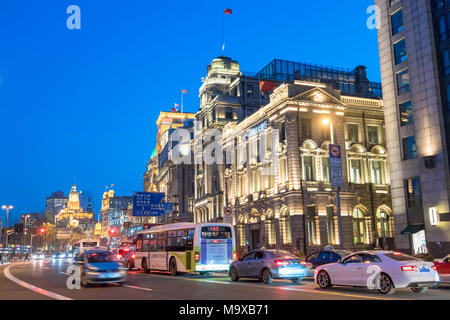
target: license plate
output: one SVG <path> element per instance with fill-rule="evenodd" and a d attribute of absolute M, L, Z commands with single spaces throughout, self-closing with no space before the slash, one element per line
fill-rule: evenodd
<path fill-rule="evenodd" d="M 421 266 L 423 267 L 419 267 L 419 271 L 422 273 L 430 272 L 430 268 L 426 266 Z"/>

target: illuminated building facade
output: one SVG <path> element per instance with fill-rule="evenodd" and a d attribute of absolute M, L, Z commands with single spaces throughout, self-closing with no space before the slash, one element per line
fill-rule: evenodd
<path fill-rule="evenodd" d="M 158 157 L 168 140 L 168 131 L 179 128 L 184 126 L 186 121 L 195 119 L 195 113 L 179 112 L 161 112 L 156 122 L 157 128 L 156 147 L 151 156 L 147 164 L 147 168 L 144 177 L 144 192 L 159 192 L 156 185 L 154 181 L 158 173 Z"/>
<path fill-rule="evenodd" d="M 66 207 L 59 212 L 56 216 L 56 222 L 57 226 L 66 228 L 86 228 L 92 221 L 95 215 L 91 212 L 84 212 L 80 205 L 80 200 L 79 193 L 75 184 L 74 184 L 71 189 Z"/>
<path fill-rule="evenodd" d="M 63 209 L 67 206 L 68 201 L 68 197 L 64 195 L 65 194 L 61 191 L 57 191 L 57 192 L 52 193 L 52 195 L 46 198 L 45 213 L 45 218 L 46 222 L 50 223 L 54 223 L 55 221 L 55 216 Z"/>
<path fill-rule="evenodd" d="M 449 174 L 450 110 L 450 57 L 449 53 L 450 25 L 450 2 L 441 0 L 375 0 L 376 5 L 380 8 L 380 17 L 378 35 L 385 115 L 391 179 L 393 208 L 396 228 L 396 241 L 398 248 L 415 253 L 431 253 L 435 258 L 445 256 L 450 250 L 450 178 Z"/>
<path fill-rule="evenodd" d="M 343 238 L 343 247 L 349 249 L 368 249 L 376 247 L 394 247 L 394 230 L 390 194 L 390 182 L 385 141 L 383 106 L 381 99 L 344 95 L 330 84 L 295 80 L 278 87 L 270 97 L 270 103 L 239 123 L 228 123 L 223 130 L 223 149 L 231 153 L 232 163 L 225 166 L 222 177 L 225 204 L 234 207 L 237 242 L 240 251 L 246 246 L 252 249 L 263 247 L 292 250 L 296 248 L 305 253 L 328 245 L 339 246 L 336 193 L 330 182 L 329 146 L 331 138 L 329 121 L 333 124 L 334 142 L 342 147 L 343 183 L 340 195 Z M 205 215 L 203 210 L 196 210 L 196 221 L 210 221 L 223 215 Z"/>
<path fill-rule="evenodd" d="M 207 68 L 207 74 L 199 90 L 200 102 L 200 108 L 195 117 L 196 121 L 194 131 L 193 149 L 195 168 L 195 189 L 194 216 L 196 221 L 214 221 L 221 217 L 224 204 L 223 174 L 225 167 L 219 163 L 207 164 L 201 153 L 210 145 L 211 139 L 207 138 L 207 132 L 211 130 L 221 131 L 225 125 L 231 122 L 240 122 L 252 114 L 262 106 L 269 102 L 268 94 L 261 94 L 259 79 L 254 76 L 248 76 L 242 73 L 238 62 L 228 57 L 221 56 L 213 60 Z"/>

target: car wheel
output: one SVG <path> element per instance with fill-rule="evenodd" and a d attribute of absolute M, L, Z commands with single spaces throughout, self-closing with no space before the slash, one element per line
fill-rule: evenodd
<path fill-rule="evenodd" d="M 268 269 L 264 269 L 262 273 L 262 279 L 265 285 L 266 284 L 271 284 L 273 282 L 273 278 L 269 270 Z"/>
<path fill-rule="evenodd" d="M 239 279 L 239 278 L 236 268 L 232 267 L 230 270 L 230 279 L 233 281 L 238 281 Z"/>
<path fill-rule="evenodd" d="M 177 274 L 177 264 L 175 258 L 170 259 L 169 268 L 171 276 L 176 276 Z"/>
<path fill-rule="evenodd" d="M 300 279 L 291 279 L 292 283 L 297 284 L 300 282 Z"/>
<path fill-rule="evenodd" d="M 89 285 L 88 280 L 87 282 L 87 277 L 85 273 L 82 273 L 81 276 L 81 286 L 86 287 L 90 286 Z"/>
<path fill-rule="evenodd" d="M 149 273 L 150 269 L 149 271 L 147 264 L 147 260 L 144 258 L 142 261 L 142 268 L 145 273 Z"/>
<path fill-rule="evenodd" d="M 321 289 L 324 289 L 332 287 L 331 280 L 327 272 L 325 271 L 320 271 L 317 277 L 317 283 Z"/>
<path fill-rule="evenodd" d="M 131 271 L 132 271 L 134 266 L 133 265 L 131 261 L 128 261 L 128 270 Z"/>
<path fill-rule="evenodd" d="M 378 280 L 378 290 L 380 293 L 389 295 L 394 293 L 395 292 L 395 288 L 391 279 L 387 274 L 381 273 L 383 274 L 380 274 L 377 280 Z"/>
<path fill-rule="evenodd" d="M 427 291 L 428 289 L 428 287 L 412 287 L 410 288 L 413 292 L 418 293 L 423 293 Z"/>

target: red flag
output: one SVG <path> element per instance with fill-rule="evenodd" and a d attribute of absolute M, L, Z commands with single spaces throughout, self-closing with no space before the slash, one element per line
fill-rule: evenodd
<path fill-rule="evenodd" d="M 175 103 L 175 107 L 178 107 L 180 105 L 177 103 Z"/>
<path fill-rule="evenodd" d="M 260 81 L 260 91 L 263 93 L 270 91 L 274 91 L 275 89 L 275 83 L 271 81 Z"/>
<path fill-rule="evenodd" d="M 182 93 L 186 93 L 188 92 L 184 89 L 182 89 Z"/>
<path fill-rule="evenodd" d="M 232 14 L 232 9 L 224 9 L 224 13 L 225 15 L 228 14 Z"/>

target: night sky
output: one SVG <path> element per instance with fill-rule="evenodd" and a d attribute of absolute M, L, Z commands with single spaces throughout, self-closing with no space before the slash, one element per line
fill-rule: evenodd
<path fill-rule="evenodd" d="M 75 178 L 79 189 L 92 194 L 95 214 L 100 210 L 102 193 L 107 185 L 113 184 L 117 195 L 130 195 L 134 191 L 142 190 L 145 167 L 156 141 L 156 121 L 159 111 L 168 111 L 180 100 L 181 90 L 186 89 L 184 111 L 196 112 L 199 106 L 198 91 L 209 61 L 222 54 L 222 17 L 224 8 L 231 8 L 234 14 L 226 16 L 226 55 L 240 62 L 242 72 L 257 72 L 274 58 L 352 68 L 360 64 L 367 65 L 369 80 L 380 81 L 376 30 L 366 28 L 367 10 L 374 0 L 309 1 L 305 0 L 214 1 L 88 0 L 41 0 L 0 1 L 0 204 L 14 204 L 10 222 L 24 213 L 45 211 L 45 197 L 58 189 L 68 193 Z M 70 30 L 66 27 L 67 7 L 76 3 L 81 9 L 81 30 Z"/>

